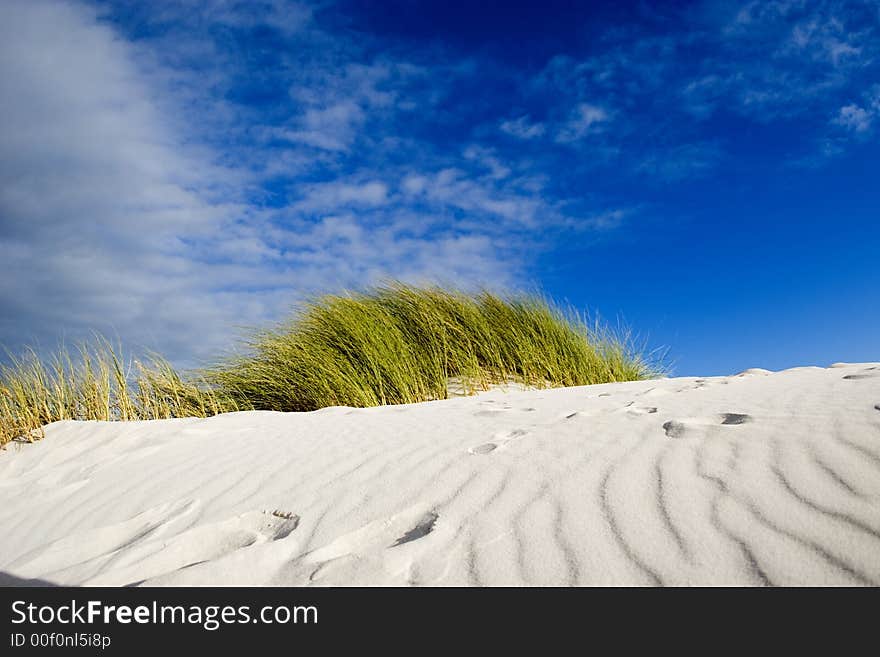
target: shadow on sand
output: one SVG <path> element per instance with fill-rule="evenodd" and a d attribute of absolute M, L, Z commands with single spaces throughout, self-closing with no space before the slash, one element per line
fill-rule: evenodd
<path fill-rule="evenodd" d="M 0 571 L 0 587 L 54 587 L 58 585 L 42 579 L 24 579 L 11 574 Z"/>

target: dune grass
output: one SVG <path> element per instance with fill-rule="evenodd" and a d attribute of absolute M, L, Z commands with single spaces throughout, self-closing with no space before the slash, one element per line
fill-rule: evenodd
<path fill-rule="evenodd" d="M 175 417 L 202 417 L 239 409 L 236 402 L 204 382 L 184 380 L 166 360 L 154 355 L 146 362 L 126 362 L 108 340 L 98 337 L 91 343 L 79 345 L 73 352 L 62 347 L 49 361 L 41 360 L 34 350 L 28 350 L 22 358 L 11 358 L 10 364 L 0 365 L 0 446 L 15 440 L 31 441 L 42 438 L 44 425 L 61 420 L 124 420 L 165 419 Z"/>
<path fill-rule="evenodd" d="M 451 384 L 470 393 L 501 383 L 515 382 L 534 387 L 573 386 L 648 378 L 660 373 L 632 348 L 630 342 L 541 297 L 532 295 L 499 296 L 486 291 L 472 294 L 438 288 L 393 284 L 357 293 L 323 296 L 306 303 L 291 320 L 273 329 L 256 332 L 246 343 L 246 353 L 217 363 L 194 376 L 184 377 L 159 355 L 144 362 L 126 362 L 110 342 L 100 337 L 71 351 L 62 349 L 46 362 L 33 351 L 0 367 L 0 446 L 15 440 L 41 439 L 44 425 L 60 420 L 133 420 L 202 417 L 238 410 L 308 411 L 339 405 L 360 407 L 416 402 L 448 398 Z"/>
<path fill-rule="evenodd" d="M 572 386 L 647 378 L 657 373 L 622 339 L 539 296 L 521 295 L 503 297 L 487 292 L 469 294 L 437 288 L 421 288 L 395 284 L 357 293 L 323 296 L 306 303 L 291 321 L 275 329 L 260 332 L 251 337 L 246 355 L 232 358 L 206 372 L 205 377 L 231 398 L 260 410 L 305 411 L 337 405 L 361 407 L 415 402 L 446 398 L 453 379 L 472 392 L 494 384 L 514 381 L 537 387 Z"/>

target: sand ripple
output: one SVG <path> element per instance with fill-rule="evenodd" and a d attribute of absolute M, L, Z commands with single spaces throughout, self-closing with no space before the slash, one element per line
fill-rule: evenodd
<path fill-rule="evenodd" d="M 116 585 L 202 584 L 365 585 L 880 585 L 880 368 L 875 364 L 838 364 L 830 369 L 800 368 L 774 373 L 754 369 L 734 377 L 687 378 L 540 391 L 495 391 L 475 397 L 377 409 L 334 408 L 306 414 L 238 413 L 213 418 L 120 424 L 63 422 L 49 426 L 45 441 L 0 451 L 0 574 L 67 584 Z"/>

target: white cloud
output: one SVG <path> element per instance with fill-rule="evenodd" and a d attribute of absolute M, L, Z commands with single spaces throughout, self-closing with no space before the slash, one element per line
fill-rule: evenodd
<path fill-rule="evenodd" d="M 350 63 L 341 65 L 331 60 L 311 63 L 304 75 L 290 90 L 294 110 L 287 126 L 275 129 L 273 136 L 327 151 L 347 152 L 363 130 L 365 123 L 372 114 L 390 111 L 396 103 L 397 94 L 382 87 L 410 77 L 422 75 L 420 69 L 381 62 L 370 65 Z"/>
<path fill-rule="evenodd" d="M 0 4 L 0 102 L 4 109 L 0 130 L 0 343 L 14 350 L 32 341 L 51 348 L 59 337 L 84 338 L 93 328 L 121 338 L 129 345 L 158 349 L 181 363 L 192 364 L 228 346 L 237 326 L 258 324 L 282 316 L 298 296 L 321 289 L 362 285 L 387 275 L 416 277 L 437 274 L 487 282 L 509 278 L 497 246 L 484 239 L 446 236 L 405 237 L 400 230 L 411 222 L 398 208 L 384 217 L 339 214 L 346 205 L 377 212 L 389 202 L 388 183 L 370 179 L 298 186 L 304 207 L 265 208 L 245 196 L 254 183 L 252 172 L 219 166 L 220 152 L 191 142 L 178 129 L 200 119 L 183 106 L 172 115 L 175 94 L 154 85 L 175 76 L 145 75 L 135 63 L 135 48 L 83 4 L 42 0 L 11 0 Z M 324 135 L 335 129 L 340 147 L 351 137 L 341 128 L 359 121 L 357 110 L 331 110 L 316 111 L 302 125 Z M 327 213 L 318 223 L 303 218 L 304 211 Z M 381 92 L 374 93 L 371 106 L 383 103 Z"/>
<path fill-rule="evenodd" d="M 89 9 L 74 3 L 11 0 L 0 5 L 0 97 L 5 116 L 0 125 L 0 303 L 4 320 L 0 329 L 0 342 L 13 347 L 26 340 L 50 341 L 62 332 L 77 336 L 92 328 L 123 334 L 132 342 L 154 347 L 161 332 L 163 343 L 179 343 L 179 336 L 165 335 L 168 325 L 200 334 L 203 345 L 216 344 L 216 325 L 234 316 L 228 306 L 204 303 L 207 281 L 186 250 L 205 236 L 221 234 L 235 215 L 235 202 L 210 200 L 221 190 L 235 188 L 235 175 L 183 147 L 156 108 L 153 93 L 138 71 L 124 42 Z M 180 303 L 188 307 L 187 314 L 176 315 Z"/>
<path fill-rule="evenodd" d="M 473 224 L 487 215 L 491 218 L 504 220 L 510 224 L 486 224 L 481 227 L 486 231 L 512 231 L 534 226 L 538 218 L 550 225 L 556 213 L 539 198 L 530 193 L 519 193 L 514 189 L 497 189 L 492 176 L 483 181 L 467 175 L 461 170 L 454 168 L 446 168 L 430 175 L 411 175 L 404 179 L 403 186 L 408 193 L 419 197 L 439 208 L 452 208 L 472 213 L 472 218 L 463 220 L 462 225 Z"/>
<path fill-rule="evenodd" d="M 500 160 L 493 149 L 471 144 L 465 149 L 463 154 L 466 159 L 477 163 L 490 172 L 489 174 L 491 178 L 498 180 L 508 177 L 511 173 L 511 169 Z"/>
<path fill-rule="evenodd" d="M 266 25 L 288 34 L 297 32 L 310 22 L 312 15 L 312 9 L 304 4 L 287 0 L 252 0 L 246 4 L 236 0 L 199 0 L 203 14 L 209 20 L 218 24 L 241 28 L 245 28 Z"/>
<path fill-rule="evenodd" d="M 278 319 L 302 294 L 368 284 L 389 276 L 415 281 L 436 278 L 464 285 L 511 283 L 528 264 L 529 250 L 573 222 L 527 163 L 475 142 L 440 144 L 404 133 L 399 123 L 421 120 L 412 110 L 428 113 L 450 93 L 453 66 L 440 64 L 432 71 L 382 57 L 370 59 L 351 40 L 317 31 L 307 12 L 285 17 L 274 0 L 258 5 L 221 0 L 208 3 L 157 3 L 151 27 L 158 35 L 127 41 L 118 27 L 83 3 L 51 0 L 7 0 L 0 4 L 0 344 L 14 348 L 36 340 L 50 348 L 59 336 L 81 337 L 93 329 L 120 336 L 127 344 L 155 348 L 186 365 L 226 348 L 237 327 Z M 260 25 L 274 29 L 291 45 L 269 72 L 282 100 L 265 113 L 234 101 L 236 86 L 252 72 L 243 57 L 213 37 Z M 566 129 L 585 136 L 609 119 L 600 107 L 580 105 Z M 527 140 L 555 130 L 521 116 L 509 125 Z M 580 224 L 599 228 L 614 222 L 609 218 Z"/>
<path fill-rule="evenodd" d="M 503 121 L 500 126 L 501 131 L 517 138 L 526 140 L 540 137 L 544 135 L 546 131 L 544 124 L 539 122 L 532 122 L 529 116 L 521 116 L 515 119 Z"/>
<path fill-rule="evenodd" d="M 402 189 L 408 194 L 413 195 L 417 195 L 423 192 L 428 184 L 428 180 L 425 176 L 413 174 L 408 174 L 403 179 L 401 183 Z"/>
<path fill-rule="evenodd" d="M 873 117 L 872 112 L 854 104 L 841 107 L 834 121 L 834 123 L 857 133 L 865 133 L 871 128 Z"/>
<path fill-rule="evenodd" d="M 832 120 L 832 124 L 842 127 L 855 134 L 864 136 L 871 132 L 875 120 L 880 114 L 880 84 L 876 84 L 863 94 L 861 104 L 855 103 L 850 103 L 839 108 Z"/>
<path fill-rule="evenodd" d="M 836 67 L 859 62 L 864 49 L 862 44 L 865 34 L 847 29 L 842 20 L 833 14 L 825 15 L 818 12 L 793 26 L 789 41 L 782 43 L 782 50 L 789 49 L 801 56 L 806 55 L 814 59 L 824 60 Z"/>
<path fill-rule="evenodd" d="M 293 142 L 305 144 L 316 148 L 333 151 L 346 151 L 357 136 L 357 132 L 365 117 L 364 111 L 357 105 L 351 102 L 341 102 L 325 108 L 308 108 L 299 120 L 297 129 L 278 129 L 273 136 Z"/>
<path fill-rule="evenodd" d="M 334 210 L 348 205 L 363 206 L 377 206 L 385 204 L 388 199 L 388 186 L 380 181 L 370 181 L 362 183 L 333 182 L 302 186 L 305 198 L 293 205 L 296 209 L 311 212 L 325 210 Z"/>
<path fill-rule="evenodd" d="M 618 209 L 608 211 L 589 217 L 586 223 L 590 226 L 598 228 L 602 230 L 611 230 L 619 227 L 630 213 L 622 209 Z"/>
<path fill-rule="evenodd" d="M 588 103 L 581 103 L 574 109 L 566 123 L 557 131 L 556 141 L 564 143 L 575 141 L 601 130 L 610 117 L 605 109 L 596 105 Z"/>

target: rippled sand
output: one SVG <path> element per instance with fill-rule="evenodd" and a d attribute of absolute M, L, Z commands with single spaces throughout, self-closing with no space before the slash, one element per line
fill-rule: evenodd
<path fill-rule="evenodd" d="M 880 364 L 840 364 L 827 368 L 801 368 L 775 373 L 754 369 L 732 377 L 684 378 L 538 391 L 493 391 L 482 395 L 411 405 L 367 409 L 331 408 L 311 413 L 240 412 L 212 418 L 126 423 L 62 422 L 51 425 L 43 442 L 0 451 L 0 570 L 5 580 L 34 579 L 63 584 L 476 585 L 880 585 Z"/>

